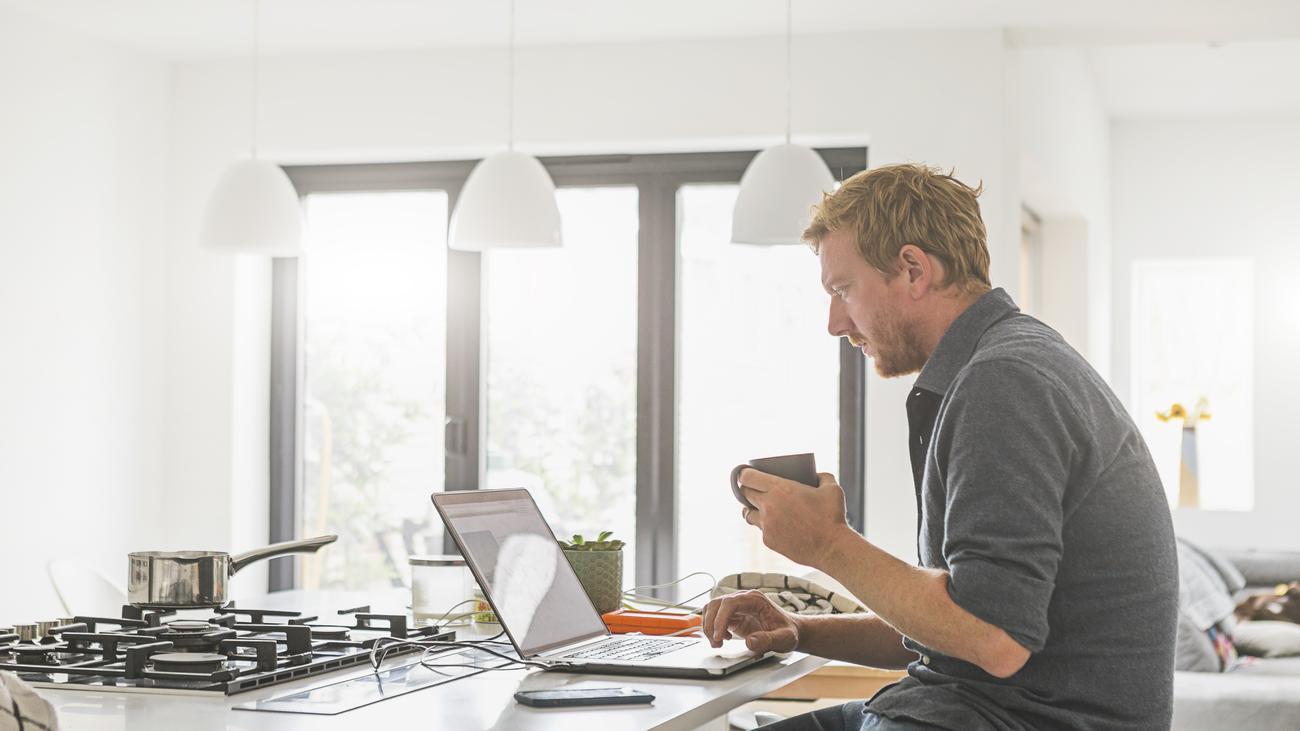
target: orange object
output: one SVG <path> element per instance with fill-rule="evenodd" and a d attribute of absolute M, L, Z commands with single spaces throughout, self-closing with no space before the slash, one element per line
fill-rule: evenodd
<path fill-rule="evenodd" d="M 601 615 L 610 632 L 617 634 L 638 633 L 649 635 L 668 635 L 684 631 L 692 627 L 699 628 L 702 622 L 701 616 L 697 614 L 635 611 L 621 609 Z"/>

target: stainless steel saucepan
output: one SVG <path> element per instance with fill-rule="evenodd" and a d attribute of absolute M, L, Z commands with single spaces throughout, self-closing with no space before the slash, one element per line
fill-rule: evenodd
<path fill-rule="evenodd" d="M 255 561 L 291 553 L 309 553 L 337 540 L 336 534 L 279 543 L 235 555 L 214 551 L 134 552 L 129 554 L 128 602 L 136 607 L 157 609 L 210 608 L 224 606 L 227 601 L 227 581 L 230 576 Z"/>

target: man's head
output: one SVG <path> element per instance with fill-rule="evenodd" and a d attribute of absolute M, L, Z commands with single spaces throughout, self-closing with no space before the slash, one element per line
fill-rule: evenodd
<path fill-rule="evenodd" d="M 877 371 L 886 378 L 919 371 L 949 324 L 968 304 L 990 289 L 988 249 L 977 199 L 979 191 L 938 170 L 921 165 L 903 164 L 868 170 L 849 178 L 833 193 L 825 195 L 804 235 L 821 259 L 822 283 L 831 297 L 828 329 L 832 335 L 847 337 L 875 360 Z"/>

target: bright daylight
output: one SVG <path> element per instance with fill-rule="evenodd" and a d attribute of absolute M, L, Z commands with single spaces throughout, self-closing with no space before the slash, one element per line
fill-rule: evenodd
<path fill-rule="evenodd" d="M 0 596 L 0 731 L 289 731 L 413 727 L 467 731 L 1204 731 L 1300 729 L 1300 490 L 1296 471 L 1300 293 L 1300 5 L 1292 0 L 981 0 L 418 0 L 0 0 L 0 508 L 10 566 Z"/>

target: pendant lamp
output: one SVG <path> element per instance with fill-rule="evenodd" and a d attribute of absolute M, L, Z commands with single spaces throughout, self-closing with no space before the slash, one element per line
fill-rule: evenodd
<path fill-rule="evenodd" d="M 562 243 L 560 218 L 553 181 L 541 163 L 533 156 L 514 150 L 515 0 L 510 0 L 509 7 L 507 150 L 492 155 L 479 162 L 470 173 L 459 195 L 451 218 L 448 244 L 453 250 L 480 251 L 499 248 L 525 248 L 558 247 Z"/>
<path fill-rule="evenodd" d="M 201 239 L 205 248 L 232 253 L 241 253 L 281 257 L 298 256 L 302 250 L 302 213 L 297 193 L 288 177 L 277 164 L 257 158 L 257 142 L 260 42 L 259 34 L 260 0 L 253 0 L 253 21 L 252 26 L 250 159 L 237 161 L 221 176 L 206 205 Z"/>
<path fill-rule="evenodd" d="M 785 143 L 766 148 L 754 158 L 742 176 L 733 213 L 732 242 L 761 245 L 784 245 L 800 243 L 802 234 L 811 219 L 811 207 L 821 202 L 823 193 L 831 191 L 835 183 L 834 176 L 819 155 L 812 148 L 791 143 L 792 21 L 792 2 L 786 1 L 786 128 Z"/>

